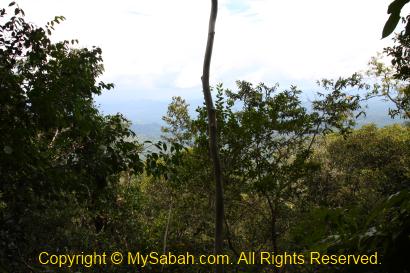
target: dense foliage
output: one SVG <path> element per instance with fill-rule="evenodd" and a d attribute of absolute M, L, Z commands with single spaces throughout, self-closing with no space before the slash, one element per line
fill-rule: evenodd
<path fill-rule="evenodd" d="M 134 246 L 144 250 L 147 246 L 143 229 L 134 213 L 140 204 L 140 191 L 137 185 L 131 183 L 131 178 L 143 172 L 144 164 L 140 157 L 142 147 L 135 139 L 135 135 L 129 128 L 129 123 L 122 115 L 104 116 L 99 113 L 93 102 L 93 96 L 99 94 L 105 89 L 111 89 L 114 85 L 96 81 L 103 71 L 101 49 L 93 47 L 92 49 L 71 47 L 76 41 L 50 42 L 51 28 L 65 18 L 57 17 L 44 29 L 33 26 L 24 20 L 24 12 L 12 2 L 9 15 L 4 8 L 0 10 L 1 21 L 0 36 L 0 133 L 1 137 L 0 188 L 1 213 L 0 226 L 0 267 L 2 271 L 11 272 L 34 270 L 39 251 L 64 250 L 71 253 L 101 249 L 109 250 Z M 166 168 L 159 169 L 158 158 L 171 159 L 154 153 L 148 155 L 153 159 L 148 161 L 147 169 L 158 175 L 165 174 Z"/>

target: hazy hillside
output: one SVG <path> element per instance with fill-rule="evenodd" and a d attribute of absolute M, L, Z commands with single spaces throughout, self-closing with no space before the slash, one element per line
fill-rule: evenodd
<path fill-rule="evenodd" d="M 166 105 L 163 101 L 157 104 L 151 102 L 150 114 L 142 112 L 141 113 L 139 121 L 134 121 L 131 129 L 138 135 L 140 139 L 144 140 L 151 139 L 160 140 L 162 122 L 161 118 L 166 112 Z M 362 116 L 358 118 L 357 122 L 358 128 L 365 124 L 371 123 L 375 123 L 379 127 L 383 127 L 390 124 L 397 123 L 401 123 L 404 121 L 398 118 L 393 119 L 388 116 L 388 111 L 389 107 L 393 107 L 392 104 L 385 101 L 373 99 L 365 109 L 366 116 Z M 190 112 L 192 116 L 195 116 L 195 109 L 199 104 L 197 100 L 190 107 Z M 140 120 L 145 120 L 145 122 L 140 122 Z"/>
<path fill-rule="evenodd" d="M 132 131 L 133 131 L 137 134 L 140 139 L 145 140 L 156 140 L 160 138 L 161 132 L 161 125 L 158 123 L 149 123 L 145 124 L 135 123 L 131 126 Z"/>

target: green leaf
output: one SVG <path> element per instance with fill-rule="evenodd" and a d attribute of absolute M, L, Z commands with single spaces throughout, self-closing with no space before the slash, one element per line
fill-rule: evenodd
<path fill-rule="evenodd" d="M 388 14 L 400 14 L 400 12 L 404 5 L 408 3 L 410 0 L 395 0 L 389 5 L 388 10 Z"/>
<path fill-rule="evenodd" d="M 385 25 L 383 29 L 382 38 L 382 39 L 388 36 L 393 32 L 397 25 L 400 19 L 400 13 L 404 5 L 410 2 L 410 0 L 395 0 L 389 5 L 388 10 L 388 14 L 390 14 L 390 16 Z"/>
<path fill-rule="evenodd" d="M 388 36 L 393 32 L 397 25 L 400 19 L 400 15 L 395 13 L 393 14 L 391 14 L 391 15 L 387 21 L 383 29 L 382 35 L 382 39 Z"/>

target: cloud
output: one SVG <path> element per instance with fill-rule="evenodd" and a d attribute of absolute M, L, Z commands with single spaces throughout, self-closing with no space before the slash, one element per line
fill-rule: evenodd
<path fill-rule="evenodd" d="M 389 43 L 388 39 L 380 40 L 382 28 L 387 17 L 387 6 L 391 0 L 347 0 L 343 1 L 315 0 L 274 1 L 270 0 L 220 0 L 220 7 L 217 24 L 214 51 L 211 67 L 211 84 L 223 82 L 230 86 L 237 80 L 263 81 L 269 84 L 279 81 L 290 82 L 310 82 L 323 77 L 334 77 L 350 74 L 365 67 L 369 58 Z M 128 99 L 170 99 L 172 95 L 184 94 L 194 98 L 202 98 L 200 77 L 202 73 L 202 64 L 206 41 L 210 4 L 210 0 L 154 0 L 146 1 L 140 0 L 106 1 L 89 0 L 85 1 L 20 0 L 19 4 L 26 12 L 28 19 L 39 25 L 44 25 L 56 15 L 63 15 L 68 19 L 55 29 L 55 40 L 78 38 L 82 46 L 98 45 L 102 48 L 106 71 L 103 79 L 114 82 L 119 90 L 114 97 L 110 92 L 103 101 Z"/>

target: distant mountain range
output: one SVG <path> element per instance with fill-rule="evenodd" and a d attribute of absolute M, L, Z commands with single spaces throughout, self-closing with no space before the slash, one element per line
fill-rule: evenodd
<path fill-rule="evenodd" d="M 140 140 L 144 141 L 146 140 L 150 140 L 155 141 L 160 139 L 161 133 L 161 126 L 159 123 L 155 123 L 141 124 L 135 123 L 137 124 L 132 124 L 131 129 L 136 133 Z"/>
<path fill-rule="evenodd" d="M 367 109 L 364 109 L 367 113 L 366 117 L 362 116 L 358 119 L 357 124 L 358 127 L 370 123 L 374 123 L 380 127 L 395 123 L 401 123 L 404 121 L 398 118 L 394 119 L 391 119 L 388 114 L 389 107 L 393 107 L 393 105 L 384 101 L 378 100 L 373 100 Z M 161 104 L 162 107 L 160 107 L 155 110 L 151 108 L 150 112 L 157 111 L 156 118 L 157 121 L 144 123 L 140 122 L 133 122 L 131 128 L 138 136 L 142 140 L 159 140 L 161 135 L 161 126 L 164 125 L 162 121 L 158 116 L 163 116 L 166 112 L 166 106 L 164 110 L 164 104 Z M 191 106 L 190 112 L 194 112 L 194 108 L 196 108 L 198 104 L 193 107 Z M 162 115 L 159 114 L 159 111 L 162 111 Z M 152 121 L 152 115 L 151 118 Z"/>

